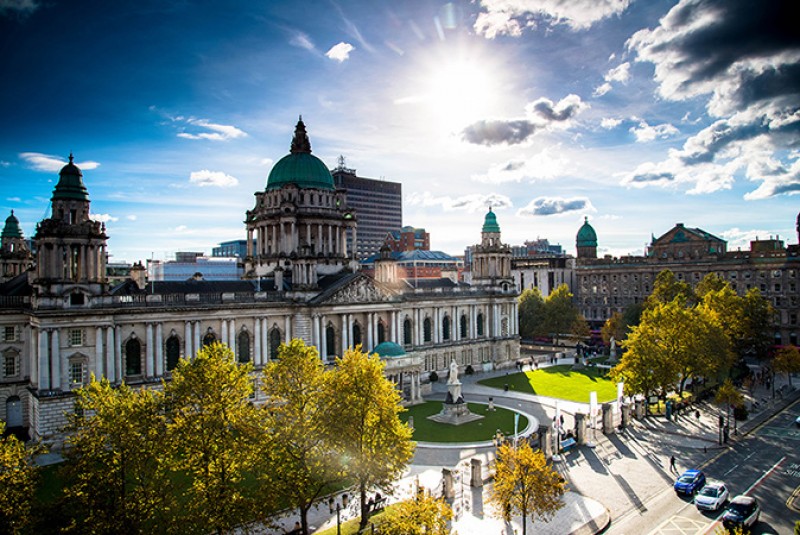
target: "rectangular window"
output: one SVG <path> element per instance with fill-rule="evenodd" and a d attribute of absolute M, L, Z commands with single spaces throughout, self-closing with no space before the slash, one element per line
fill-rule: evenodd
<path fill-rule="evenodd" d="M 70 384 L 74 385 L 78 385 L 83 384 L 84 380 L 84 366 L 83 362 L 71 362 L 69 366 L 69 372 Z"/>
<path fill-rule="evenodd" d="M 18 376 L 19 372 L 19 357 L 15 354 L 8 354 L 4 356 L 4 364 L 3 368 L 4 372 L 4 377 L 9 378 Z"/>
<path fill-rule="evenodd" d="M 3 330 L 4 338 L 4 342 L 10 342 L 17 341 L 16 330 L 15 326 L 5 326 Z"/>
<path fill-rule="evenodd" d="M 69 342 L 71 346 L 83 346 L 83 329 L 69 329 Z"/>

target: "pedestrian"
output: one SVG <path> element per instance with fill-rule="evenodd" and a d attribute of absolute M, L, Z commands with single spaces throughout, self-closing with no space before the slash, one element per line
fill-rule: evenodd
<path fill-rule="evenodd" d="M 670 458 L 670 471 L 674 473 L 678 472 L 677 471 L 676 466 L 676 460 L 674 455 L 673 454 Z"/>

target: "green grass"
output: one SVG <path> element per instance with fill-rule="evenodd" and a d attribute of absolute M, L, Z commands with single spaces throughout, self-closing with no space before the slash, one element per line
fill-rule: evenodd
<path fill-rule="evenodd" d="M 354 518 L 341 523 L 341 535 L 357 535 L 360 519 L 358 518 Z M 376 525 L 376 534 L 377 532 L 377 526 L 379 526 L 383 520 L 382 517 L 386 510 L 390 509 L 394 506 L 389 505 L 385 510 L 377 512 L 369 517 L 369 522 Z M 313 531 L 314 535 L 337 535 L 337 528 L 335 525 L 324 530 Z M 371 532 L 369 524 L 364 533 L 369 535 Z"/>
<path fill-rule="evenodd" d="M 456 426 L 432 421 L 426 417 L 439 413 L 442 409 L 442 401 L 432 401 L 410 407 L 399 417 L 406 423 L 410 415 L 414 417 L 414 428 L 413 440 L 425 442 L 477 442 L 491 440 L 499 428 L 507 437 L 514 433 L 514 411 L 495 406 L 496 411 L 488 412 L 488 405 L 468 403 L 470 411 L 484 416 L 483 419 Z M 521 415 L 519 423 L 519 431 L 524 430 L 528 424 L 528 419 Z"/>
<path fill-rule="evenodd" d="M 503 389 L 507 383 L 509 390 L 566 400 L 585 403 L 589 403 L 589 396 L 591 391 L 596 391 L 599 403 L 611 401 L 616 399 L 616 384 L 594 368 L 586 368 L 579 370 L 572 370 L 570 365 L 557 365 L 530 371 L 480 380 L 479 384 L 495 388 Z"/>

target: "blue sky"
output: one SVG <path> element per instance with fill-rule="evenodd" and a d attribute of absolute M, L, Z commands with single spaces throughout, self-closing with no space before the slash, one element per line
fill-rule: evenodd
<path fill-rule="evenodd" d="M 217 242 L 245 237 L 243 220 L 275 161 L 287 154 L 296 119 L 303 114 L 314 153 L 332 168 L 341 154 L 358 175 L 403 183 L 404 224 L 427 228 L 433 248 L 456 254 L 479 240 L 483 215 L 492 203 L 507 244 L 544 237 L 575 254 L 575 234 L 587 216 L 599 235 L 599 254 L 641 253 L 646 242 L 680 222 L 727 238 L 730 249 L 748 246 L 749 239 L 775 236 L 795 244 L 800 187 L 800 41 L 789 1 L 709 0 L 704 1 L 624 0 L 328 1 L 109 1 L 0 0 L 0 125 L 0 216 L 14 210 L 28 238 L 49 211 L 48 203 L 60 169 L 71 151 L 84 173 L 95 217 L 106 221 L 112 262 L 170 258 L 175 251 L 209 251 Z"/>

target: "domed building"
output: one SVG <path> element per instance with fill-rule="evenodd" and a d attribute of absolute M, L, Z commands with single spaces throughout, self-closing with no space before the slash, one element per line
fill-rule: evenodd
<path fill-rule="evenodd" d="M 19 225 L 19 221 L 12 210 L 10 214 L 6 219 L 0 238 L 0 284 L 21 274 L 33 266 L 33 257 Z"/>
<path fill-rule="evenodd" d="M 597 235 L 594 229 L 588 222 L 588 217 L 585 217 L 584 223 L 577 233 L 576 239 L 577 259 L 597 259 Z"/>
<path fill-rule="evenodd" d="M 316 347 L 324 363 L 331 364 L 348 349 L 357 346 L 386 360 L 386 375 L 396 383 L 406 403 L 417 403 L 430 388 L 430 372 L 443 373 L 452 360 L 460 366 L 470 365 L 477 371 L 513 366 L 519 356 L 516 291 L 508 275 L 510 252 L 500 241 L 500 228 L 493 213 L 484 220 L 477 260 L 486 268 L 471 285 L 444 278 L 405 281 L 388 255 L 373 277 L 360 271 L 353 245 L 357 237 L 358 216 L 348 205 L 346 190 L 337 189 L 327 166 L 313 154 L 305 125 L 301 119 L 296 125 L 289 154 L 277 161 L 244 220 L 250 246 L 245 259 L 246 274 L 242 280 L 214 281 L 196 277 L 183 281 L 149 281 L 131 279 L 112 287 L 105 278 L 106 236 L 104 225 L 89 218 L 89 190 L 71 156 L 52 193 L 52 215 L 38 224 L 33 241 L 37 252 L 35 267 L 0 284 L 0 332 L 7 335 L 0 343 L 0 353 L 6 360 L 5 375 L 0 376 L 0 418 L 38 438 L 56 441 L 74 401 L 73 391 L 87 383 L 90 375 L 145 388 L 159 385 L 183 357 L 192 358 L 204 345 L 219 341 L 229 346 L 239 362 L 252 362 L 257 371 L 278 355 L 280 344 L 296 338 Z M 18 235 L 13 221 L 7 221 L 3 239 Z M 256 391 L 256 403 L 264 399 Z"/>

